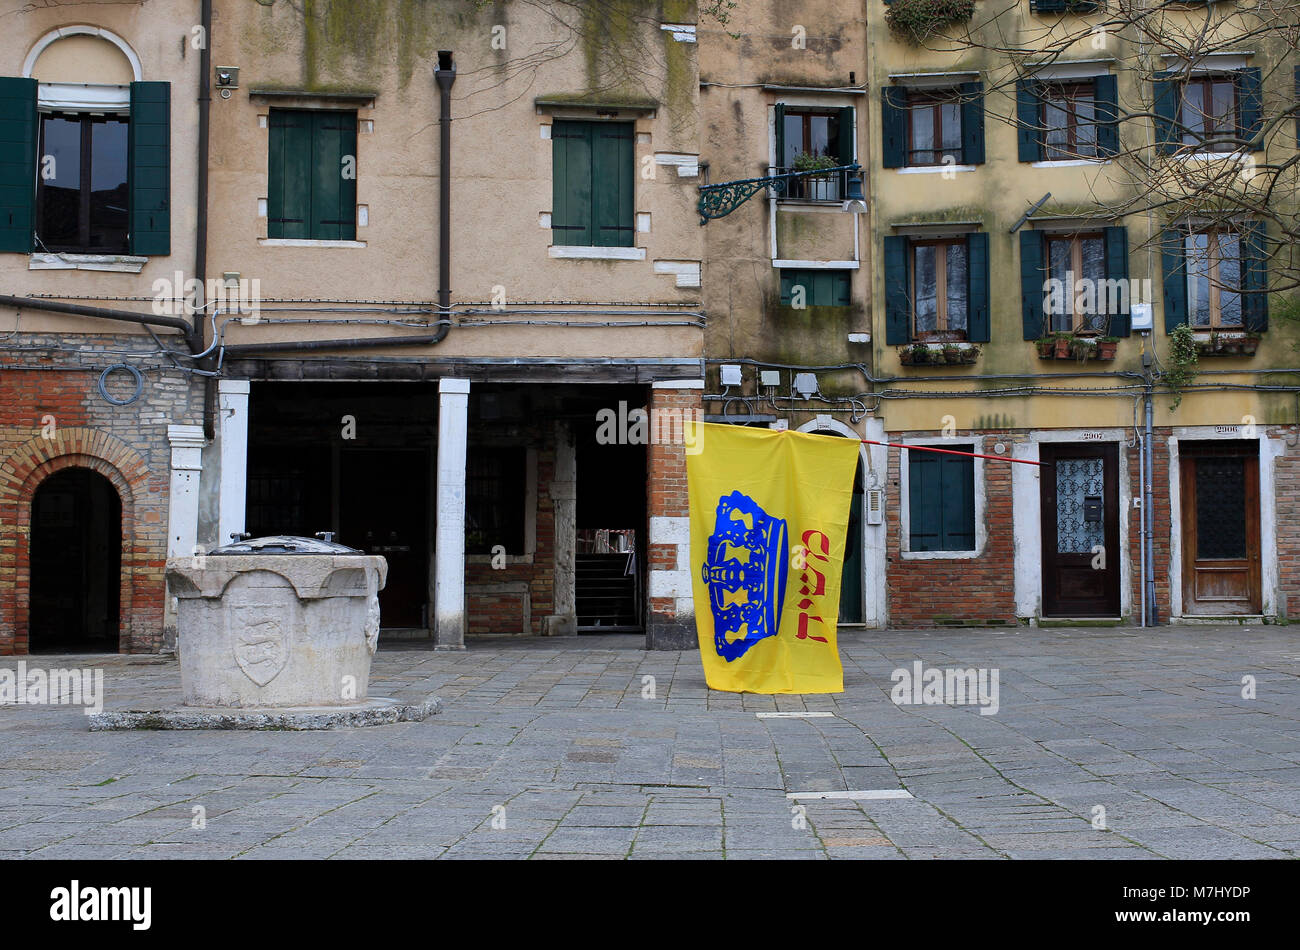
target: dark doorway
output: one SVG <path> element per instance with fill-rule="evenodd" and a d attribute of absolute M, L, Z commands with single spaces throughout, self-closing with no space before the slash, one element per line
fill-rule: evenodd
<path fill-rule="evenodd" d="M 1040 444 L 1040 460 L 1049 464 L 1040 473 L 1043 589 L 1043 615 L 1049 617 L 1118 617 L 1120 609 L 1120 566 L 1118 486 L 1118 447 L 1116 443 Z"/>
<path fill-rule="evenodd" d="M 863 623 L 863 579 L 862 523 L 864 495 L 862 465 L 860 461 L 856 470 L 846 535 L 840 595 L 839 624 Z"/>
<path fill-rule="evenodd" d="M 428 543 L 427 506 L 430 460 L 426 450 L 344 450 L 340 457 L 339 530 L 338 542 L 387 558 L 388 570 L 386 587 L 379 593 L 381 621 L 383 628 L 413 628 L 426 626 L 425 610 L 428 597 Z"/>
<path fill-rule="evenodd" d="M 1181 503 L 1183 614 L 1188 615 L 1253 615 L 1261 612 L 1261 580 L 1259 506 L 1258 442 L 1252 440 L 1186 441 L 1179 442 Z"/>
<path fill-rule="evenodd" d="M 105 477 L 87 469 L 73 468 L 53 474 L 38 486 L 32 501 L 31 527 L 29 648 L 32 653 L 117 652 L 119 645 L 120 575 L 122 537 L 121 504 L 115 488 Z"/>

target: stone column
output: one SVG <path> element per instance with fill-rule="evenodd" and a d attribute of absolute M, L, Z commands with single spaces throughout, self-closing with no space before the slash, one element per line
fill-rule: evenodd
<path fill-rule="evenodd" d="M 220 460 L 220 484 L 219 488 L 217 546 L 230 543 L 232 533 L 246 531 L 247 450 L 248 434 L 248 410 L 250 383 L 246 380 L 223 379 L 218 382 L 218 433 Z"/>
<path fill-rule="evenodd" d="M 201 554 L 197 543 L 198 529 L 200 475 L 202 468 L 202 453 L 205 443 L 202 426 L 188 425 L 168 425 L 167 434 L 171 449 L 167 558 L 187 558 Z M 162 650 L 166 652 L 174 651 L 176 643 L 176 611 L 170 589 L 164 599 L 163 635 Z"/>
<path fill-rule="evenodd" d="M 437 455 L 437 523 L 434 566 L 436 577 L 434 613 L 435 621 L 436 650 L 463 650 L 466 625 L 465 606 L 465 492 L 468 395 L 471 383 L 466 379 L 442 378 L 439 385 L 440 398 Z"/>
<path fill-rule="evenodd" d="M 649 582 L 645 648 L 652 650 L 680 650 L 697 648 L 689 557 L 689 510 L 686 475 L 686 449 L 680 438 L 681 430 L 677 420 L 702 420 L 702 396 L 704 380 L 655 381 L 651 391 L 651 443 L 648 447 L 648 469 L 647 476 L 649 535 L 648 542 Z M 663 438 L 669 432 L 678 433 L 675 439 Z"/>
<path fill-rule="evenodd" d="M 543 619 L 543 634 L 549 636 L 577 635 L 576 600 L 576 448 L 570 426 L 564 420 L 555 423 L 555 459 L 554 478 L 549 487 L 549 492 L 554 508 L 553 543 L 554 547 L 553 614 Z"/>

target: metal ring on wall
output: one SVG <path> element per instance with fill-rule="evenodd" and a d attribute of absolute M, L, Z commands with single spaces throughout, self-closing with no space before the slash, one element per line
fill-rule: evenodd
<path fill-rule="evenodd" d="M 99 392 L 106 401 L 114 405 L 121 406 L 132 404 L 140 398 L 143 390 L 143 378 L 141 373 L 131 365 L 122 363 L 109 366 L 101 373 L 98 383 Z M 125 370 L 134 378 L 135 390 L 129 398 L 123 399 L 116 399 L 107 392 L 106 384 L 109 374 L 116 370 Z"/>

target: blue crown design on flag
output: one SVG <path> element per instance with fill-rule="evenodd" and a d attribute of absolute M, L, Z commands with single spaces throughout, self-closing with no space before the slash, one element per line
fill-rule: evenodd
<path fill-rule="evenodd" d="M 714 621 L 716 653 L 729 662 L 742 656 L 759 641 L 777 634 L 785 592 L 788 568 L 788 535 L 786 521 L 769 515 L 752 499 L 737 490 L 719 499 L 714 530 L 708 540 L 702 575 L 710 593 L 710 606 Z"/>

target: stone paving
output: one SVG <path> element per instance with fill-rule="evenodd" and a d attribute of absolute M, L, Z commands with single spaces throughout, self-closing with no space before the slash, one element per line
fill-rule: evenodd
<path fill-rule="evenodd" d="M 757 696 L 709 692 L 696 653 L 646 653 L 632 635 L 520 641 L 477 639 L 465 653 L 439 653 L 409 643 L 380 647 L 371 693 L 415 701 L 438 695 L 444 711 L 423 722 L 324 732 L 89 732 L 81 709 L 67 706 L 0 706 L 0 856 L 40 858 L 1052 858 L 1294 858 L 1300 850 L 1300 634 L 1286 626 L 840 632 L 846 691 L 836 696 Z M 179 667 L 170 657 L 25 657 L 29 669 L 93 665 L 105 670 L 106 709 L 153 708 L 179 702 Z M 917 660 L 929 668 L 986 668 L 999 670 L 999 710 L 982 716 L 975 705 L 894 705 L 890 673 Z M 790 800 L 788 793 L 906 789 L 914 798 Z M 1256 699 L 1242 698 L 1245 676 L 1255 677 Z M 777 713 L 828 712 L 819 717 L 761 717 Z"/>

